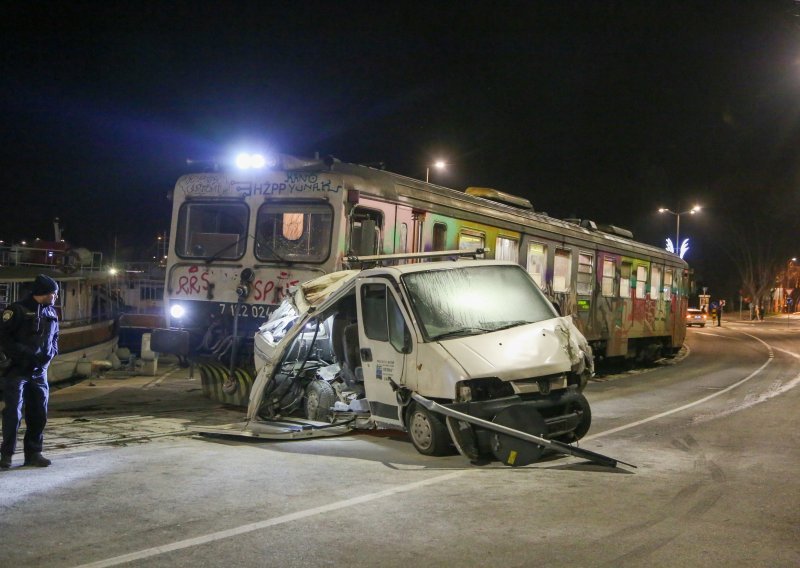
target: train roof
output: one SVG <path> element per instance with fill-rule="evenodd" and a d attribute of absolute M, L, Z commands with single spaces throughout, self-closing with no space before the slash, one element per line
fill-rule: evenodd
<path fill-rule="evenodd" d="M 467 206 L 463 211 L 474 216 L 476 221 L 487 215 L 519 226 L 519 233 L 531 227 L 543 232 L 552 232 L 554 228 L 563 236 L 606 245 L 620 250 L 622 254 L 639 254 L 658 258 L 667 263 L 687 268 L 689 263 L 664 249 L 635 240 L 631 232 L 613 225 L 604 225 L 587 220 L 554 218 L 543 212 L 537 212 L 527 199 L 488 188 L 475 188 L 472 192 L 462 191 L 430 183 L 372 166 L 345 162 L 331 157 L 323 158 L 307 158 L 281 154 L 276 157 L 273 170 L 261 170 L 265 176 L 270 171 L 283 171 L 301 173 L 337 173 L 347 177 L 344 187 L 361 191 L 368 195 L 377 188 L 384 194 L 399 201 L 419 201 L 448 206 L 448 200 Z M 231 177 L 228 173 L 221 171 L 207 174 L 222 177 Z M 178 187 L 187 175 L 178 180 Z M 254 171 L 249 175 L 259 175 Z"/>

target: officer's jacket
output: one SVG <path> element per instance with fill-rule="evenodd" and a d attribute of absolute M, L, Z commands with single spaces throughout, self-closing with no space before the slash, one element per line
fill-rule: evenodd
<path fill-rule="evenodd" d="M 11 364 L 4 374 L 8 376 L 15 375 L 43 375 L 52 359 L 58 352 L 58 342 L 59 328 L 57 314 L 53 306 L 40 304 L 30 295 L 22 301 L 12 304 L 5 309 L 0 317 L 0 347 L 7 358 L 11 359 Z"/>

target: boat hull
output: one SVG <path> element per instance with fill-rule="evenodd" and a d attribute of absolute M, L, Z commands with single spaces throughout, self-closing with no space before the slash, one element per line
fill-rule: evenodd
<path fill-rule="evenodd" d="M 107 320 L 102 322 L 71 328 L 61 328 L 59 336 L 59 353 L 50 364 L 48 371 L 48 382 L 53 383 L 71 379 L 78 376 L 78 364 L 82 362 L 103 361 L 108 361 L 116 348 L 118 339 L 116 331 L 117 326 L 115 320 Z"/>

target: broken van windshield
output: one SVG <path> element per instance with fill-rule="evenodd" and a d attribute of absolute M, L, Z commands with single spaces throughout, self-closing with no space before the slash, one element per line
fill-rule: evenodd
<path fill-rule="evenodd" d="M 426 272 L 415 272 L 404 275 L 402 279 L 417 319 L 427 339 L 432 340 L 490 332 L 558 317 L 551 304 L 521 267 L 511 265 L 485 265 Z"/>

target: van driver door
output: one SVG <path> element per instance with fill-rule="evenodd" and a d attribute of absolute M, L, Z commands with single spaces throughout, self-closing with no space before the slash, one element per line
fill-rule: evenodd
<path fill-rule="evenodd" d="M 390 380 L 399 385 L 404 385 L 406 360 L 412 349 L 412 340 L 405 312 L 396 292 L 385 279 L 373 278 L 359 282 L 357 286 L 357 298 L 359 329 L 359 351 L 366 395 L 370 405 L 371 414 L 376 422 L 395 426 L 401 426 L 400 414 L 402 410 L 393 391 Z"/>

